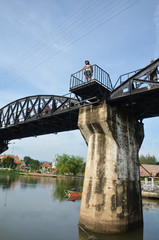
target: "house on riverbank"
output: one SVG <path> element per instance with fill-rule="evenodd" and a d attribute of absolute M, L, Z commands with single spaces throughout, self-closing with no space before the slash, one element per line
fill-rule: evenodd
<path fill-rule="evenodd" d="M 19 157 L 14 155 L 9 155 L 3 154 L 5 155 L 0 155 L 0 159 L 2 160 L 3 158 L 12 157 L 13 158 L 15 163 L 18 164 L 22 163 L 24 161 L 21 161 Z"/>
<path fill-rule="evenodd" d="M 16 167 L 21 170 L 25 170 L 26 169 L 26 165 L 24 161 L 21 161 L 19 157 L 18 156 L 10 155 L 0 155 L 0 162 L 3 162 L 3 158 L 5 158 L 10 157 L 14 159 L 14 163 L 18 166 Z"/>
<path fill-rule="evenodd" d="M 47 162 L 43 163 L 41 166 L 43 171 L 44 170 L 48 170 L 52 168 L 52 166 Z"/>

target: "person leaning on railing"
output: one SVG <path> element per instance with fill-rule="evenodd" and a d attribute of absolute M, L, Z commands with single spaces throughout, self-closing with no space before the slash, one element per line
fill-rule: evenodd
<path fill-rule="evenodd" d="M 86 59 L 84 67 L 80 70 L 79 71 L 79 72 L 85 69 L 84 75 L 85 75 L 87 83 L 91 81 L 92 74 L 93 72 L 92 71 L 92 67 L 89 61 L 87 60 Z"/>

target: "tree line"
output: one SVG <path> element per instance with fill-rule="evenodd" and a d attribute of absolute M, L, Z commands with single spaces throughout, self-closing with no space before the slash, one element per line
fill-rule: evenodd
<path fill-rule="evenodd" d="M 56 168 L 56 172 L 60 174 L 71 174 L 75 175 L 79 173 L 81 173 L 83 174 L 85 170 L 85 165 L 84 161 L 82 157 L 78 156 L 64 154 L 62 155 L 58 155 L 56 160 L 57 160 Z M 22 161 L 25 163 L 25 166 L 32 171 L 41 171 L 42 167 L 40 166 L 45 162 L 41 162 L 38 160 L 32 159 L 31 157 L 27 156 L 26 155 Z M 17 168 L 17 164 L 14 162 L 14 158 L 10 157 L 12 156 L 7 156 L 5 159 L 4 157 L 0 163 L 1 167 L 15 169 Z M 49 163 L 50 165 L 52 164 L 50 163 Z M 50 170 L 52 170 L 51 168 Z"/>
<path fill-rule="evenodd" d="M 28 166 L 31 170 L 35 171 L 33 170 L 39 170 L 41 165 L 44 162 L 41 162 L 37 160 L 35 160 L 29 157 L 30 156 L 25 156 L 23 160 L 22 160 L 25 164 L 27 168 Z M 8 157 L 1 159 L 2 161 L 0 162 L 0 166 L 6 168 L 16 169 L 17 167 L 19 165 L 14 162 L 14 158 L 10 156 L 6 156 Z"/>
<path fill-rule="evenodd" d="M 76 175 L 80 173 L 83 174 L 85 170 L 85 163 L 83 158 L 79 156 L 77 156 L 64 154 L 62 155 L 58 155 L 56 161 L 57 159 L 56 168 L 56 172 L 60 174 L 71 174 L 75 176 Z M 41 162 L 38 160 L 32 159 L 31 157 L 27 156 L 25 156 L 23 160 L 23 163 L 24 161 L 26 167 L 27 167 L 33 171 L 40 171 L 41 169 L 41 165 L 45 162 Z M 146 154 L 148 155 L 141 155 L 139 158 L 140 163 L 142 164 L 146 164 L 159 165 L 159 163 L 154 155 Z M 16 169 L 17 168 L 17 164 L 14 162 L 14 158 L 10 157 L 12 156 L 7 156 L 5 159 L 4 157 L 0 163 L 0 166 L 6 168 Z"/>
<path fill-rule="evenodd" d="M 148 164 L 155 165 L 159 165 L 159 162 L 158 162 L 156 157 L 153 155 L 152 156 L 149 154 L 145 155 L 147 156 L 141 155 L 139 159 L 139 160 L 141 164 Z"/>

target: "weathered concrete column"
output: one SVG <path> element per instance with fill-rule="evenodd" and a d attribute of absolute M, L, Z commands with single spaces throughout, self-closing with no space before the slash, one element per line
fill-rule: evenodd
<path fill-rule="evenodd" d="M 84 184 L 81 207 L 79 224 L 83 226 L 86 229 L 96 232 L 104 233 L 111 232 L 124 232 L 132 228 L 141 226 L 143 221 L 140 183 L 139 174 L 139 164 L 138 153 L 144 137 L 143 125 L 136 120 L 132 115 L 116 107 L 112 107 L 106 104 L 102 104 L 97 106 L 88 106 L 80 108 L 78 123 L 81 132 L 88 146 L 86 165 Z"/>

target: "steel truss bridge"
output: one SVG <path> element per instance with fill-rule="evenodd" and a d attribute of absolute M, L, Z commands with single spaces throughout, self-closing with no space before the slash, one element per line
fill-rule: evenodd
<path fill-rule="evenodd" d="M 92 104 L 98 104 L 103 102 L 120 107 L 132 113 L 140 120 L 152 117 L 159 116 L 159 90 L 158 73 L 159 59 L 156 59 L 154 62 L 141 69 L 121 75 L 113 88 L 109 74 L 102 69 L 98 65 L 93 65 L 93 71 L 91 81 L 87 83 L 85 76 L 85 71 L 83 70 L 71 75 L 70 82 L 70 94 L 62 96 L 50 95 L 41 95 L 31 96 L 19 99 L 12 102 L 0 109 L 0 154 L 8 148 L 8 143 L 10 140 L 53 133 L 54 133 L 78 129 L 78 112 L 80 107 Z"/>

